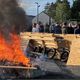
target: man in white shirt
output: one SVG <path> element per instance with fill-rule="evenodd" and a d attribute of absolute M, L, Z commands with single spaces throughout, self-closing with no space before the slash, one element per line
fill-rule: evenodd
<path fill-rule="evenodd" d="M 32 32 L 39 32 L 39 24 L 34 23 L 33 25 Z"/>

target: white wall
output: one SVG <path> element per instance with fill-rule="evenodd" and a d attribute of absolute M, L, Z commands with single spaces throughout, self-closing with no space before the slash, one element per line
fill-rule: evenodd
<path fill-rule="evenodd" d="M 49 16 L 46 14 L 42 12 L 42 13 L 39 14 L 39 21 L 43 23 L 44 26 L 47 22 L 49 25 Z M 32 21 L 32 23 L 37 23 L 37 15 Z"/>

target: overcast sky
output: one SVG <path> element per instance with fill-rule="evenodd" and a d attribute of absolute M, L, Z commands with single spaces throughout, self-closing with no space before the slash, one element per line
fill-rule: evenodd
<path fill-rule="evenodd" d="M 36 15 L 37 14 L 37 10 L 36 7 L 37 9 L 35 2 L 38 2 L 40 4 L 39 13 L 43 11 L 44 9 L 44 7 L 47 2 L 52 3 L 50 2 L 55 2 L 57 0 L 20 0 L 21 5 L 24 9 L 28 15 Z M 69 1 L 72 5 L 72 0 L 70 0 Z"/>

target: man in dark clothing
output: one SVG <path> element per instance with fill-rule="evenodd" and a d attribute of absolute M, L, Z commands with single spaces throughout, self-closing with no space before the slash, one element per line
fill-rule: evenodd
<path fill-rule="evenodd" d="M 75 34 L 80 34 L 80 24 L 78 24 L 78 28 L 76 29 L 75 30 Z"/>
<path fill-rule="evenodd" d="M 70 34 L 74 34 L 74 29 L 70 23 L 67 28 L 67 33 Z"/>
<path fill-rule="evenodd" d="M 42 33 L 44 32 L 44 26 L 40 20 L 38 24 L 39 24 L 39 32 Z"/>
<path fill-rule="evenodd" d="M 49 29 L 50 31 L 50 33 L 54 33 L 54 30 L 55 24 L 52 24 Z"/>
<path fill-rule="evenodd" d="M 49 26 L 46 22 L 44 29 L 45 32 L 48 33 L 49 33 Z"/>
<path fill-rule="evenodd" d="M 57 25 L 54 27 L 54 33 L 57 34 L 61 34 L 61 26 L 59 24 L 55 24 Z"/>
<path fill-rule="evenodd" d="M 40 28 L 40 32 L 44 33 L 42 32 L 44 32 L 44 27 L 41 23 Z"/>
<path fill-rule="evenodd" d="M 62 28 L 62 34 L 67 34 L 67 24 L 68 23 L 64 22 Z"/>

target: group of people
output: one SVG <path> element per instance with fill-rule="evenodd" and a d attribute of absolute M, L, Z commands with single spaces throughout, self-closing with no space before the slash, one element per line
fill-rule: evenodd
<path fill-rule="evenodd" d="M 77 24 L 67 23 L 65 22 L 60 24 L 58 23 L 53 23 L 53 24 L 49 26 L 48 24 L 44 25 L 40 22 L 38 24 L 34 23 L 32 27 L 32 32 L 45 32 L 57 34 L 80 34 L 80 22 L 79 24 L 75 23 Z"/>
<path fill-rule="evenodd" d="M 32 26 L 32 32 L 44 32 L 44 27 L 42 23 L 40 22 L 38 23 L 34 23 Z"/>
<path fill-rule="evenodd" d="M 50 31 L 51 33 L 60 34 L 80 34 L 80 24 L 76 24 L 66 23 L 67 22 L 60 24 L 56 23 L 58 24 L 52 24 L 50 27 Z"/>

